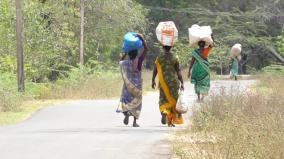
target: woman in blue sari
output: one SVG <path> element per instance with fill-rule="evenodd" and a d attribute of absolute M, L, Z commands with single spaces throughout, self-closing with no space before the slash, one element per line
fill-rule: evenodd
<path fill-rule="evenodd" d="M 129 121 L 129 117 L 134 116 L 133 127 L 140 127 L 137 123 L 137 119 L 139 118 L 142 106 L 142 73 L 141 75 L 142 65 L 144 60 L 147 54 L 148 50 L 148 48 L 145 40 L 141 34 L 137 34 L 140 39 L 142 40 L 144 48 L 142 55 L 138 55 L 138 50 L 133 50 L 124 54 L 121 58 L 120 61 L 120 67 L 122 76 L 124 83 L 120 100 L 120 106 L 125 117 L 124 118 L 123 123 L 128 126 Z"/>

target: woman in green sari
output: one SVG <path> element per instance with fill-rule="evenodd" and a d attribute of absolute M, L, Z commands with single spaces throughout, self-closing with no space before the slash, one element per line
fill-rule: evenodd
<path fill-rule="evenodd" d="M 239 67 L 238 65 L 239 61 L 237 57 L 233 57 L 231 60 L 230 69 L 230 77 L 235 79 L 236 81 L 237 79 L 237 78 Z"/>
<path fill-rule="evenodd" d="M 191 63 L 189 67 L 189 71 L 188 76 L 191 80 L 191 83 L 194 84 L 195 92 L 196 93 L 198 97 L 198 101 L 199 101 L 203 100 L 204 96 L 208 94 L 210 87 L 210 72 L 208 59 L 207 59 L 210 52 L 212 48 L 212 46 L 205 48 L 205 41 L 199 41 L 198 44 L 199 48 L 193 51 L 192 54 L 192 59 Z"/>
<path fill-rule="evenodd" d="M 171 46 L 163 46 L 164 52 L 164 53 L 158 56 L 155 62 L 155 67 L 153 72 L 152 83 L 152 87 L 154 90 L 156 86 L 155 79 L 158 74 L 159 83 L 159 87 L 160 95 L 159 99 L 160 111 L 162 116 L 161 120 L 162 124 L 168 124 L 169 127 L 174 127 L 175 125 L 173 124 L 183 124 L 183 119 L 181 114 L 176 111 L 176 105 L 179 94 L 179 90 L 184 89 L 183 80 L 181 73 L 179 62 L 178 58 L 171 52 Z"/>

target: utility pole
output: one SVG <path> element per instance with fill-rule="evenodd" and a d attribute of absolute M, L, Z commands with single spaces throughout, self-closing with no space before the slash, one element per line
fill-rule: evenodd
<path fill-rule="evenodd" d="M 17 55 L 17 75 L 18 87 L 18 91 L 23 92 L 25 91 L 25 84 L 24 63 L 23 46 L 23 19 L 22 8 L 23 0 L 15 0 L 16 6 L 16 37 Z"/>
<path fill-rule="evenodd" d="M 83 65 L 84 63 L 84 9 L 85 11 L 84 2 L 86 0 L 80 0 L 80 64 Z"/>

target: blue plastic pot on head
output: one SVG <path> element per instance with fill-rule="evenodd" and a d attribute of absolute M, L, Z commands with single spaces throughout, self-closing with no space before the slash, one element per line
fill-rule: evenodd
<path fill-rule="evenodd" d="M 142 48 L 143 46 L 142 40 L 138 37 L 137 33 L 133 32 L 127 32 L 129 33 L 125 34 L 123 42 L 123 52 L 127 53 L 134 50 L 138 50 Z"/>

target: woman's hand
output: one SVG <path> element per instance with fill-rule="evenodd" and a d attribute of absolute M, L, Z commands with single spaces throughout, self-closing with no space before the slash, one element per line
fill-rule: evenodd
<path fill-rule="evenodd" d="M 143 39 L 143 35 L 141 33 L 137 33 L 137 36 Z"/>
<path fill-rule="evenodd" d="M 146 56 L 148 51 L 148 46 L 146 41 L 143 35 L 139 33 L 137 33 L 137 35 L 142 41 L 144 48 L 143 55 Z"/>
<path fill-rule="evenodd" d="M 120 60 L 121 61 L 123 61 L 127 55 L 125 52 L 121 57 Z"/>
<path fill-rule="evenodd" d="M 184 91 L 184 84 L 181 84 L 181 90 Z"/>
<path fill-rule="evenodd" d="M 137 36 L 142 40 L 144 47 L 146 45 L 146 41 L 143 35 L 139 33 L 137 33 Z"/>
<path fill-rule="evenodd" d="M 188 74 L 188 78 L 191 79 L 191 71 L 189 71 Z"/>
<path fill-rule="evenodd" d="M 156 87 L 156 83 L 154 79 L 152 82 L 152 88 L 155 89 Z"/>
<path fill-rule="evenodd" d="M 192 71 L 191 73 L 192 69 L 192 68 L 195 62 L 195 58 L 193 56 L 188 70 L 188 76 L 189 80 L 191 77 Z"/>

